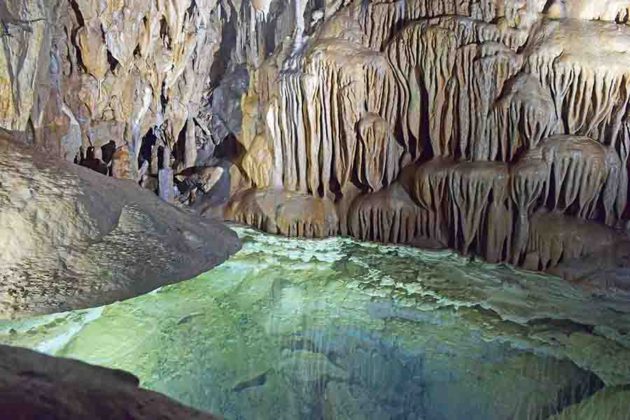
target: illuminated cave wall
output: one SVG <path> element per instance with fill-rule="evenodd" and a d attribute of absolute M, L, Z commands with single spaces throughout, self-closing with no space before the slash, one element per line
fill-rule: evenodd
<path fill-rule="evenodd" d="M 489 261 L 507 261 L 543 270 L 563 262 L 597 253 L 625 239 L 619 231 L 627 205 L 629 128 L 627 119 L 630 31 L 626 23 L 630 2 L 574 2 L 558 3 L 539 1 L 410 1 L 352 2 L 324 19 L 308 40 L 293 43 L 299 47 L 278 52 L 259 67 L 243 103 L 254 109 L 246 113 L 241 141 L 246 151 L 240 166 L 255 188 L 266 192 L 247 191 L 234 199 L 228 213 L 234 219 L 288 235 L 350 234 L 361 239 L 451 247 L 485 256 Z"/>
<path fill-rule="evenodd" d="M 187 205 L 206 215 L 219 215 L 275 233 L 296 236 L 350 235 L 367 240 L 452 248 L 541 270 L 627 246 L 624 232 L 627 203 L 630 129 L 627 121 L 630 30 L 627 23 L 630 1 L 462 0 L 203 0 L 107 0 L 10 0 L 1 6 L 3 53 L 0 58 L 0 95 L 0 126 L 23 133 L 23 141 L 118 178 L 130 178 L 176 204 Z"/>

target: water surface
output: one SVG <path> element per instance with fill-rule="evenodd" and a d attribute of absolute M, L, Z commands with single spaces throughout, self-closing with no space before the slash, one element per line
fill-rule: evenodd
<path fill-rule="evenodd" d="M 244 228 L 236 228 L 244 243 L 243 250 L 225 264 L 197 278 L 128 301 L 100 308 L 0 324 L 0 342 L 23 346 L 100 365 L 127 370 L 140 378 L 143 386 L 166 394 L 184 403 L 234 419 L 466 419 L 545 418 L 587 398 L 601 388 L 630 384 L 630 312 L 626 301 L 597 296 L 560 279 L 470 260 L 449 252 L 429 252 L 395 246 L 383 246 L 339 238 L 316 241 L 279 238 Z"/>

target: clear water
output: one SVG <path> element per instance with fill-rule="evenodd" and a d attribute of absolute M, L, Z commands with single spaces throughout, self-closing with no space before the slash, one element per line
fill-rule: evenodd
<path fill-rule="evenodd" d="M 428 252 L 400 247 L 361 243 L 341 238 L 316 241 L 283 239 L 242 228 L 236 228 L 245 243 L 242 251 L 225 264 L 197 278 L 128 301 L 101 308 L 0 324 L 0 342 L 23 346 L 100 365 L 127 370 L 141 378 L 142 386 L 162 392 L 184 403 L 234 419 L 472 419 L 545 418 L 589 397 L 601 388 L 630 384 L 630 313 L 626 302 L 596 296 L 556 278 L 473 261 L 448 252 Z"/>

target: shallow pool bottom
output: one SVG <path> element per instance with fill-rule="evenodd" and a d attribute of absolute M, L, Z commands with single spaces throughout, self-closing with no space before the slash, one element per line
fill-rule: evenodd
<path fill-rule="evenodd" d="M 278 238 L 243 228 L 236 229 L 244 242 L 244 249 L 227 263 L 191 281 L 170 286 L 141 297 L 102 308 L 0 324 L 0 341 L 132 372 L 140 378 L 143 386 L 166 394 L 186 404 L 234 419 L 455 419 L 546 418 L 588 398 L 603 387 L 630 384 L 630 370 L 624 370 L 630 354 L 623 328 L 630 326 L 628 314 L 619 303 L 598 299 L 559 279 L 465 259 L 450 252 L 428 252 L 400 247 L 361 243 L 344 238 L 313 241 Z M 614 353 L 601 358 L 602 351 Z"/>

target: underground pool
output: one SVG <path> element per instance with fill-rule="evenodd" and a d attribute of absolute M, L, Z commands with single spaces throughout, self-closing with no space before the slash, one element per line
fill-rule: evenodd
<path fill-rule="evenodd" d="M 106 307 L 0 323 L 0 342 L 99 365 L 126 370 L 140 378 L 142 386 L 168 395 L 188 405 L 234 419 L 502 419 L 571 418 L 571 410 L 589 405 L 617 409 L 614 401 L 627 398 L 630 381 L 630 314 L 621 303 L 606 297 L 596 298 L 587 290 L 553 277 L 465 258 L 449 251 L 429 251 L 359 242 L 350 239 L 302 240 L 282 238 L 235 226 L 244 244 L 242 251 L 221 266 L 194 279 Z"/>

